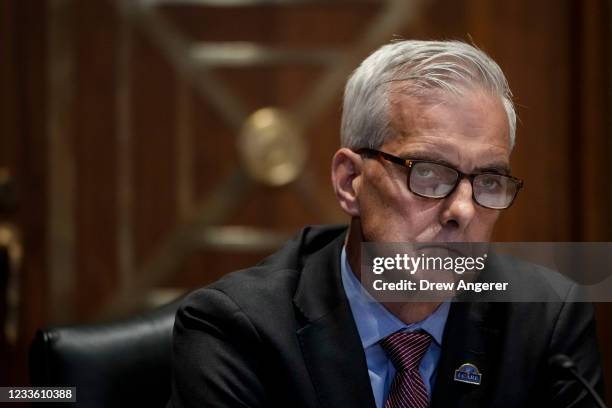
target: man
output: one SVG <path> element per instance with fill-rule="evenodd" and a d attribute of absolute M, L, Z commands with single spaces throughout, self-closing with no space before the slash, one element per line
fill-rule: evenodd
<path fill-rule="evenodd" d="M 499 213 L 510 206 L 522 184 L 510 175 L 509 160 L 514 141 L 516 119 L 506 79 L 497 64 L 482 52 L 462 42 L 399 41 L 384 46 L 367 58 L 349 79 L 345 90 L 341 146 L 332 159 L 332 184 L 340 206 L 350 217 L 349 227 L 308 227 L 284 247 L 255 267 L 228 275 L 213 285 L 190 294 L 180 309 L 175 322 L 173 391 L 170 407 L 442 407 L 593 406 L 592 401 L 581 388 L 549 364 L 549 358 L 562 352 L 576 362 L 579 371 L 601 392 L 602 380 L 591 305 L 583 303 L 497 303 L 399 302 L 379 303 L 368 301 L 360 287 L 360 250 L 362 242 L 488 242 Z M 544 300 L 550 297 L 540 279 L 531 275 L 528 284 Z M 461 381 L 465 367 L 471 368 L 476 380 Z M 562 287 L 567 301 L 574 297 L 572 284 Z"/>

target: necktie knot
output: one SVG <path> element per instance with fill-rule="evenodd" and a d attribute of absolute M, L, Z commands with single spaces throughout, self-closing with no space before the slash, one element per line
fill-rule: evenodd
<path fill-rule="evenodd" d="M 429 347 L 432 339 L 428 333 L 424 332 L 405 332 L 396 332 L 386 337 L 380 341 L 380 344 L 392 362 L 397 371 L 408 371 L 418 369 L 422 358 Z"/>

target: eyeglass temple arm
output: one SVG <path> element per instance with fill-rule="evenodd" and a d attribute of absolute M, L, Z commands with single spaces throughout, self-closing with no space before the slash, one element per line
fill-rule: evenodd
<path fill-rule="evenodd" d="M 384 152 L 379 151 L 374 149 L 366 148 L 362 148 L 358 150 L 357 149 L 357 153 L 362 154 L 367 154 L 373 156 L 382 158 L 393 163 L 401 165 L 409 168 L 412 167 L 413 161 L 408 159 L 403 159 Z"/>

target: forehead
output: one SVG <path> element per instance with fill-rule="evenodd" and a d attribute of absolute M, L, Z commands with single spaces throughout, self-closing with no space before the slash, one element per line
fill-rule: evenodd
<path fill-rule="evenodd" d="M 391 137 L 383 145 L 384 150 L 407 157 L 411 155 L 420 157 L 444 160 L 467 172 L 490 163 L 509 165 L 510 151 L 509 121 L 501 99 L 484 90 L 476 89 L 463 90 L 462 95 L 441 91 L 432 91 L 426 95 L 417 97 L 398 91 L 391 91 L 388 96 Z"/>

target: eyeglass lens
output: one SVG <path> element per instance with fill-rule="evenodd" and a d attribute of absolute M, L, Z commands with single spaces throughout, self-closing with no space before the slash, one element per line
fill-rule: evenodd
<path fill-rule="evenodd" d="M 409 186 L 410 190 L 419 195 L 431 198 L 442 198 L 449 194 L 454 188 L 458 180 L 459 175 L 455 170 L 439 164 L 424 162 L 418 162 L 413 164 L 410 174 Z M 472 184 L 474 199 L 482 206 L 495 209 L 507 208 L 512 202 L 516 194 L 518 187 L 517 183 L 511 178 L 501 175 L 485 173 L 475 176 Z"/>

